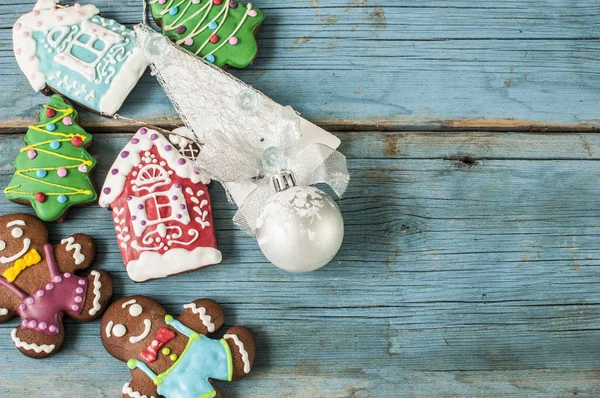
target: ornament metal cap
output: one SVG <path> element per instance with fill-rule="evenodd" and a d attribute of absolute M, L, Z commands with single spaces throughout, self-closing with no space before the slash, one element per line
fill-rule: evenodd
<path fill-rule="evenodd" d="M 292 172 L 285 170 L 271 177 L 271 181 L 276 192 L 278 193 L 284 191 L 293 187 L 297 185 L 296 180 Z"/>

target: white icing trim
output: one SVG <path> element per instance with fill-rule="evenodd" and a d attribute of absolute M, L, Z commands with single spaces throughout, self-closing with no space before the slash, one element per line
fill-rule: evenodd
<path fill-rule="evenodd" d="M 107 325 L 105 329 L 105 332 L 107 337 L 111 337 L 111 331 L 114 324 L 114 323 L 111 319 Z"/>
<path fill-rule="evenodd" d="M 29 351 L 34 351 L 39 354 L 43 351 L 49 355 L 56 347 L 54 344 L 50 345 L 43 344 L 45 345 L 30 344 L 22 341 L 16 336 L 17 330 L 16 328 L 11 331 L 11 337 L 14 343 L 17 348 L 24 348 Z"/>
<path fill-rule="evenodd" d="M 93 291 L 94 295 L 93 306 L 89 311 L 89 315 L 94 316 L 101 308 L 99 301 L 101 297 L 100 289 L 102 285 L 100 281 L 100 273 L 97 271 L 91 271 L 91 273 L 94 277 L 94 282 L 93 280 L 94 287 Z"/>
<path fill-rule="evenodd" d="M 112 202 L 116 200 L 123 191 L 127 177 L 132 171 L 136 167 L 141 163 L 141 155 L 153 147 L 157 149 L 158 154 L 179 177 L 189 179 L 195 184 L 201 182 L 207 185 L 210 181 L 209 178 L 201 174 L 194 173 L 194 167 L 191 161 L 190 161 L 180 154 L 176 147 L 171 144 L 162 134 L 155 130 L 147 129 L 147 134 L 142 134 L 140 129 L 133 138 L 123 149 L 113 164 L 105 181 L 99 200 L 100 206 L 105 207 L 110 206 Z M 181 165 L 177 162 L 181 159 L 185 159 L 185 163 Z M 113 169 L 119 170 L 116 175 L 111 174 Z M 150 137 L 154 134 L 158 135 L 154 141 Z M 124 158 L 120 155 L 128 151 L 128 155 Z M 103 192 L 107 188 L 111 188 L 108 194 Z M 172 149 L 168 151 L 164 148 L 169 145 Z M 136 140 L 137 144 L 132 143 Z"/>
<path fill-rule="evenodd" d="M 125 394 L 130 397 L 135 398 L 156 398 L 153 396 L 149 397 L 145 395 L 140 395 L 140 393 L 136 391 L 135 391 L 131 388 L 129 383 L 127 383 L 123 386 L 122 390 L 122 394 Z"/>
<path fill-rule="evenodd" d="M 143 51 L 137 46 L 132 53 L 122 66 L 120 70 L 101 99 L 99 105 L 100 112 L 107 115 L 114 115 L 120 108 L 128 96 L 134 88 L 145 71 L 147 67 L 147 60 Z"/>
<path fill-rule="evenodd" d="M 137 302 L 136 299 L 133 299 L 128 301 L 124 303 L 123 303 L 122 307 L 123 309 L 127 307 L 129 305 L 135 304 Z"/>
<path fill-rule="evenodd" d="M 244 371 L 247 375 L 249 373 L 251 369 L 250 365 L 248 352 L 245 349 L 243 342 L 239 339 L 237 335 L 233 334 L 225 334 L 223 338 L 226 339 L 232 339 L 234 342 L 238 347 L 242 356 L 242 360 L 244 363 Z"/>
<path fill-rule="evenodd" d="M 75 238 L 71 236 L 71 237 L 66 238 L 61 241 L 61 244 L 66 244 L 66 248 L 67 252 L 71 252 L 73 249 L 74 251 L 73 255 L 72 255 L 76 265 L 80 265 L 85 259 L 85 257 L 81 252 L 82 248 L 80 244 L 75 244 Z"/>
<path fill-rule="evenodd" d="M 149 334 L 151 330 L 152 322 L 148 319 L 144 319 L 144 322 L 145 328 L 143 333 L 137 336 L 134 336 L 130 337 L 129 341 L 133 344 L 137 343 L 145 339 Z"/>
<path fill-rule="evenodd" d="M 129 276 L 134 282 L 143 282 L 151 279 L 155 279 L 194 270 L 222 262 L 222 256 L 220 251 L 211 247 L 199 247 L 192 251 L 182 248 L 172 249 L 162 254 L 154 252 L 143 252 L 140 256 L 138 260 L 131 260 L 126 265 L 126 269 Z M 168 268 L 165 264 L 169 264 Z"/>
<path fill-rule="evenodd" d="M 20 258 L 28 252 L 31 242 L 32 241 L 28 238 L 24 238 L 26 239 L 23 239 L 23 249 L 18 253 L 10 257 L 0 257 L 0 263 L 5 264 L 12 262 Z"/>
<path fill-rule="evenodd" d="M 46 77 L 41 71 L 40 66 L 40 62 L 36 55 L 36 42 L 33 37 L 35 31 L 49 31 L 57 27 L 66 26 L 76 24 L 88 19 L 100 12 L 94 5 L 77 6 L 62 8 L 54 8 L 58 2 L 54 0 L 39 0 L 33 11 L 24 15 L 19 18 L 13 27 L 13 47 L 17 61 L 21 69 L 24 73 L 35 91 L 39 91 L 46 86 Z"/>
<path fill-rule="evenodd" d="M 0 316 L 4 316 L 8 314 L 9 310 L 8 312 L 8 309 L 4 308 L 0 308 Z"/>
<path fill-rule="evenodd" d="M 190 303 L 183 306 L 186 309 L 191 309 L 194 314 L 198 314 L 200 319 L 205 327 L 207 328 L 208 332 L 212 333 L 215 329 L 215 325 L 212 321 L 211 316 L 206 314 L 206 308 L 202 307 L 197 307 L 195 303 Z"/>
<path fill-rule="evenodd" d="M 24 226 L 27 224 L 22 220 L 16 220 L 9 222 L 7 225 L 7 227 L 11 227 L 16 225 L 20 226 Z"/>

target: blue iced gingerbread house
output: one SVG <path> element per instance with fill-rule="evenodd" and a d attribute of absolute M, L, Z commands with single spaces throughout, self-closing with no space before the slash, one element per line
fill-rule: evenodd
<path fill-rule="evenodd" d="M 98 9 L 92 5 L 59 6 L 59 0 L 38 0 L 32 11 L 20 17 L 13 27 L 13 45 L 18 64 L 32 86 L 37 91 L 49 88 L 93 110 L 106 115 L 112 115 L 116 113 L 137 83 L 147 66 L 147 61 L 142 49 L 136 47 L 136 33 L 115 21 L 100 17 Z"/>

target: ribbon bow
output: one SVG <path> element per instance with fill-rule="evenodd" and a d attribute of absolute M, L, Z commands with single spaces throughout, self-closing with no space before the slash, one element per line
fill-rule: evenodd
<path fill-rule="evenodd" d="M 322 183 L 329 185 L 339 198 L 347 189 L 349 178 L 345 156 L 334 149 L 322 144 L 313 143 L 296 152 L 292 148 L 301 136 L 300 119 L 297 113 L 290 107 L 284 107 L 275 125 L 265 125 L 263 129 L 265 144 L 258 146 L 254 143 L 242 142 L 219 132 L 213 134 L 213 138 L 205 143 L 196 160 L 198 167 L 212 179 L 221 182 L 227 190 L 226 183 L 237 183 L 251 180 L 256 186 L 239 208 L 233 219 L 237 226 L 251 235 L 255 235 L 257 217 L 269 198 L 276 193 L 270 178 L 282 171 L 291 172 L 298 186 L 304 186 Z"/>
<path fill-rule="evenodd" d="M 169 329 L 165 327 L 161 327 L 157 333 L 155 339 L 151 342 L 149 346 L 140 353 L 140 357 L 145 361 L 151 363 L 157 361 L 158 352 L 164 345 L 175 338 L 175 333 Z"/>
<path fill-rule="evenodd" d="M 36 249 L 32 249 L 20 259 L 16 260 L 14 265 L 3 272 L 2 276 L 10 283 L 14 282 L 21 272 L 28 267 L 37 264 L 41 261 L 41 257 Z"/>

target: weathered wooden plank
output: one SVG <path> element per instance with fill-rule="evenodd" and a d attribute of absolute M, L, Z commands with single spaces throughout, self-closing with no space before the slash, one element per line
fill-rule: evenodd
<path fill-rule="evenodd" d="M 564 396 L 592 397 L 600 395 L 598 331 L 600 327 L 599 189 L 598 134 L 407 133 L 361 133 L 340 133 L 353 178 L 350 189 L 340 205 L 346 219 L 347 233 L 343 248 L 333 263 L 319 271 L 305 275 L 287 274 L 265 262 L 253 240 L 237 231 L 230 222 L 234 211 L 219 187 L 212 188 L 217 230 L 225 259 L 222 265 L 165 280 L 135 285 L 127 279 L 116 244 L 110 215 L 98 207 L 75 209 L 65 224 L 48 226 L 54 240 L 85 229 L 97 239 L 100 251 L 96 266 L 112 271 L 117 297 L 138 293 L 154 296 L 175 314 L 188 301 L 198 296 L 209 296 L 224 304 L 229 324 L 245 324 L 257 332 L 259 359 L 253 375 L 247 380 L 222 386 L 226 396 L 362 397 L 507 396 L 559 397 Z M 7 397 L 42 393 L 50 397 L 64 396 L 68 385 L 82 397 L 115 396 L 127 378 L 127 367 L 111 358 L 103 349 L 98 336 L 98 323 L 81 325 L 68 324 L 68 334 L 74 337 L 59 355 L 46 361 L 29 361 L 10 346 L 9 333 L 15 323 L 0 325 L 0 382 Z M 98 134 L 91 152 L 99 158 L 98 183 L 128 137 Z M 0 186 L 4 186 L 12 174 L 12 153 L 23 144 L 19 136 L 2 136 L 0 140 Z M 1 213 L 29 210 L 1 199 Z"/>
<path fill-rule="evenodd" d="M 509 130 L 550 127 L 557 130 L 590 128 L 599 125 L 600 76 L 595 48 L 600 36 L 599 5 L 597 0 L 570 2 L 543 0 L 515 1 L 462 1 L 449 3 L 442 1 L 407 1 L 382 4 L 371 1 L 338 0 L 325 3 L 317 1 L 271 2 L 259 0 L 254 4 L 267 10 L 269 17 L 259 38 L 261 51 L 255 64 L 247 70 L 233 72 L 282 103 L 294 106 L 309 119 L 327 127 L 344 129 L 343 125 L 366 128 L 461 129 L 489 128 L 504 119 L 502 126 Z M 5 113 L 1 127 L 23 126 L 24 119 L 34 115 L 44 99 L 24 88 L 27 84 L 11 54 L 10 27 L 16 18 L 30 7 L 20 4 L 2 5 L 0 16 L 0 71 L 3 83 L 0 101 Z M 146 76 L 122 111 L 123 115 L 164 125 L 170 123 L 175 116 L 172 106 L 153 78 Z M 141 17 L 140 3 L 103 0 L 97 4 L 104 14 L 130 24 L 138 22 Z M 103 122 L 95 116 L 86 123 L 99 125 Z"/>

